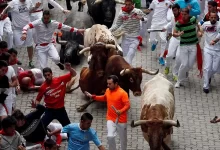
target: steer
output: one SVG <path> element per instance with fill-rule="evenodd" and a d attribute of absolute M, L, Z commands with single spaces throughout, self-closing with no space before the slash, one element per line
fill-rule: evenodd
<path fill-rule="evenodd" d="M 59 40 L 58 35 L 57 33 L 57 37 L 56 39 L 57 43 L 61 45 L 60 54 L 60 59 L 61 63 L 66 63 L 68 62 L 72 64 L 73 65 L 78 65 L 80 62 L 80 56 L 78 55 L 80 50 L 81 50 L 85 47 L 81 45 L 74 41 L 63 41 Z"/>
<path fill-rule="evenodd" d="M 179 121 L 173 121 L 174 114 L 175 108 L 174 92 L 174 88 L 172 83 L 166 79 L 165 79 L 163 74 L 159 73 L 159 74 L 149 81 L 144 85 L 142 98 L 141 105 L 142 110 L 141 113 L 140 120 L 136 121 L 137 122 L 132 121 L 131 126 L 134 127 L 141 125 L 141 127 L 143 134 L 144 138 L 148 141 L 151 150 L 161 150 L 162 147 L 165 150 L 169 150 L 170 148 L 166 145 L 170 143 L 171 137 L 171 135 L 173 131 L 173 126 L 178 127 L 180 127 Z"/>
<path fill-rule="evenodd" d="M 88 10 L 89 15 L 91 16 L 94 21 L 95 24 L 103 24 L 107 26 L 109 29 L 112 25 L 115 17 L 116 9 L 116 1 L 114 0 L 87 0 Z"/>
<path fill-rule="evenodd" d="M 106 66 L 106 70 L 105 72 L 107 76 L 113 74 L 118 76 L 119 78 L 119 84 L 129 95 L 129 89 L 132 91 L 134 96 L 140 96 L 141 94 L 141 87 L 140 87 L 142 80 L 142 73 L 146 73 L 151 75 L 155 75 L 159 72 L 159 68 L 156 72 L 149 71 L 140 67 L 135 68 L 130 66 L 130 64 L 126 62 L 124 58 L 118 55 L 114 55 L 109 58 L 107 63 Z"/>

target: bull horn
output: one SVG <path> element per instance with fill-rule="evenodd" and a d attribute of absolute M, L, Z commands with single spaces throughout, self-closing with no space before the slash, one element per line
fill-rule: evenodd
<path fill-rule="evenodd" d="M 159 70 L 158 68 L 157 71 L 153 72 L 154 71 L 150 71 L 146 69 L 142 69 L 142 72 L 147 74 L 154 75 L 158 74 Z"/>
<path fill-rule="evenodd" d="M 131 125 L 132 128 L 140 125 L 146 124 L 146 126 L 149 121 L 147 120 L 139 120 L 134 122 L 134 120 L 132 120 Z"/>
<path fill-rule="evenodd" d="M 116 46 L 112 44 L 107 44 L 105 45 L 106 49 L 116 49 Z"/>
<path fill-rule="evenodd" d="M 90 47 L 87 47 L 83 49 L 79 52 L 79 56 L 80 55 L 88 51 L 90 51 Z"/>
<path fill-rule="evenodd" d="M 59 39 L 58 34 L 57 32 L 56 37 L 56 42 L 61 45 L 65 45 L 67 42 L 68 41 L 63 41 Z"/>
<path fill-rule="evenodd" d="M 166 126 L 171 126 L 180 127 L 180 124 L 178 120 L 177 121 L 171 120 L 163 120 L 163 125 Z"/>
<path fill-rule="evenodd" d="M 101 3 L 103 1 L 101 0 L 95 0 L 94 4 Z"/>
<path fill-rule="evenodd" d="M 116 3 L 121 4 L 125 4 L 124 0 L 115 0 Z"/>
<path fill-rule="evenodd" d="M 79 44 L 79 48 L 81 51 L 84 47 L 84 46 Z"/>
<path fill-rule="evenodd" d="M 130 69 L 123 69 L 120 73 L 121 76 L 125 76 L 124 75 L 129 73 L 130 71 Z"/>

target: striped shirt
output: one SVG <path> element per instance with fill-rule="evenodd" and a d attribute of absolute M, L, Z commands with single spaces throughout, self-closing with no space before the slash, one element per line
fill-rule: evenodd
<path fill-rule="evenodd" d="M 189 22 L 185 24 L 180 24 L 179 21 L 176 23 L 176 31 L 184 31 L 184 34 L 180 36 L 180 45 L 190 45 L 198 43 L 197 33 L 196 30 L 197 22 L 195 17 L 193 17 L 195 16 L 191 17 Z"/>
<path fill-rule="evenodd" d="M 110 29 L 111 32 L 113 32 L 117 30 L 119 28 L 120 28 L 124 31 L 126 36 L 131 37 L 135 37 L 139 36 L 140 26 L 140 18 L 139 20 L 138 15 L 139 17 L 143 17 L 143 18 L 147 16 L 139 9 L 135 8 L 129 13 L 122 11 L 120 12 L 116 22 L 117 23 L 113 25 Z"/>

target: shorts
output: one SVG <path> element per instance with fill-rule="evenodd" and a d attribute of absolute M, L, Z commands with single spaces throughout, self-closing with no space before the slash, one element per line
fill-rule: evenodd
<path fill-rule="evenodd" d="M 14 29 L 13 32 L 14 36 L 13 34 L 14 38 L 14 45 L 16 48 L 25 47 L 29 47 L 33 46 L 33 43 L 32 30 L 28 30 L 27 33 L 27 37 L 25 41 L 23 41 L 21 40 L 22 34 L 22 29 Z"/>

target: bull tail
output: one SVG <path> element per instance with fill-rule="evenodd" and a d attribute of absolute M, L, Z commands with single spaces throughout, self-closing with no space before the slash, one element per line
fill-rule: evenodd
<path fill-rule="evenodd" d="M 66 93 L 70 93 L 74 91 L 80 87 L 79 84 L 78 86 L 74 88 L 67 91 L 66 92 Z"/>

